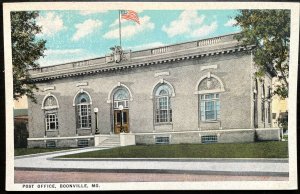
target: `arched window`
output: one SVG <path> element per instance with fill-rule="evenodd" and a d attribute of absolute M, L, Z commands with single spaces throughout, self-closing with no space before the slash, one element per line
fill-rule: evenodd
<path fill-rule="evenodd" d="M 215 121 L 220 120 L 220 93 L 225 91 L 224 88 L 223 84 L 220 79 L 216 76 L 209 73 L 207 75 L 202 77 L 198 82 L 198 86 L 197 91 L 198 89 L 199 98 L 200 120 L 204 122 Z"/>
<path fill-rule="evenodd" d="M 88 94 L 84 92 L 80 93 L 79 93 L 76 98 L 76 105 L 77 123 L 77 128 L 91 128 L 91 105 L 90 105 L 91 100 Z"/>
<path fill-rule="evenodd" d="M 129 131 L 129 104 L 128 104 L 130 96 L 130 92 L 129 91 L 126 87 L 122 86 L 118 86 L 113 90 L 113 94 L 112 98 L 113 102 L 113 106 L 114 124 L 114 133 L 126 132 L 127 134 Z"/>
<path fill-rule="evenodd" d="M 158 123 L 168 123 L 172 122 L 172 111 L 170 98 L 172 95 L 172 91 L 170 87 L 170 86 L 165 83 L 163 83 L 156 87 L 155 94 L 155 122 Z"/>
<path fill-rule="evenodd" d="M 128 105 L 129 95 L 127 90 L 121 87 L 119 88 L 118 88 L 116 92 L 115 92 L 113 97 L 114 105 L 114 109 L 118 109 L 121 104 L 124 108 L 128 108 Z"/>
<path fill-rule="evenodd" d="M 58 106 L 59 108 L 57 100 L 53 95 L 50 94 L 46 96 L 43 101 L 42 109 L 44 109 L 45 121 L 45 125 L 46 131 L 51 131 L 58 130 Z"/>

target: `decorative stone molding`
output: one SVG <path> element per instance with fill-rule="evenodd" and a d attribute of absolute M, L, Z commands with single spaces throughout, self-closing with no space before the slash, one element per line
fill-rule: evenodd
<path fill-rule="evenodd" d="M 89 96 L 90 100 L 90 104 L 92 105 L 92 99 L 89 93 L 81 88 L 75 95 L 73 99 L 73 106 L 77 105 L 76 104 L 75 101 L 76 103 L 76 97 L 79 95 L 77 94 L 85 93 Z"/>
<path fill-rule="evenodd" d="M 124 52 L 122 57 L 119 59 L 118 55 L 111 54 L 111 55 L 105 57 L 83 61 L 79 61 L 74 63 L 66 64 L 61 65 L 54 68 L 50 67 L 43 67 L 29 72 L 32 74 L 32 80 L 35 82 L 44 82 L 49 80 L 60 79 L 85 75 L 90 75 L 110 72 L 114 72 L 118 70 L 129 70 L 146 66 L 149 66 L 157 64 L 170 63 L 188 60 L 201 59 L 205 57 L 216 55 L 229 54 L 243 51 L 247 50 L 251 50 L 253 46 L 242 47 L 234 44 L 230 37 L 233 35 L 229 35 L 228 38 L 218 37 L 206 40 L 195 41 L 195 46 L 184 49 L 183 50 L 183 46 L 177 47 L 181 49 L 176 49 L 177 45 L 172 45 L 164 47 L 142 51 L 138 51 L 146 54 L 140 56 L 134 56 L 134 53 L 136 52 Z M 228 42 L 231 44 L 225 48 L 216 48 L 208 51 L 198 50 L 200 46 L 209 45 L 219 43 L 219 41 L 224 42 Z M 147 56 L 153 56 L 152 51 L 159 57 L 155 58 L 147 58 Z M 136 61 L 131 60 L 131 55 L 136 59 L 141 59 Z M 182 43 L 181 45 L 187 44 L 191 46 L 191 43 Z M 209 68 L 204 66 L 201 71 Z M 210 68 L 215 69 L 214 65 L 209 67 Z M 179 51 L 184 53 L 177 54 Z M 113 63 L 115 65 L 109 65 Z"/>
<path fill-rule="evenodd" d="M 57 75 L 57 72 L 53 72 L 53 74 L 55 73 L 56 75 L 41 75 L 43 74 L 37 75 L 33 75 L 32 78 L 34 82 L 38 82 L 50 80 L 66 78 L 67 77 L 73 77 L 85 75 L 90 75 L 98 73 L 103 73 L 117 70 L 130 69 L 142 67 L 156 64 L 169 63 L 178 60 L 188 60 L 198 58 L 202 58 L 211 55 L 208 53 L 204 54 L 200 54 L 191 56 L 187 56 L 171 59 L 162 60 L 158 60 L 153 62 L 143 62 L 140 64 L 131 64 L 118 67 L 98 67 L 98 69 L 88 70 L 84 71 L 84 68 L 83 71 L 85 72 L 73 73 L 72 71 Z M 223 54 L 230 53 L 230 51 L 222 53 Z"/>
<path fill-rule="evenodd" d="M 43 141 L 50 140 L 56 140 L 71 139 L 75 139 L 77 142 L 77 139 L 88 138 L 94 138 L 94 136 L 92 135 L 88 136 L 77 136 L 61 137 L 49 137 L 45 136 L 42 138 L 26 138 L 30 141 L 34 141 L 45 140 Z"/>
<path fill-rule="evenodd" d="M 80 83 L 76 83 L 76 87 L 84 86 L 88 86 L 88 82 L 84 82 Z"/>
<path fill-rule="evenodd" d="M 165 76 L 169 76 L 170 73 L 168 72 L 157 72 L 159 73 L 155 73 L 154 76 L 154 77 Z"/>
<path fill-rule="evenodd" d="M 153 99 L 154 94 L 155 90 L 156 87 L 161 84 L 165 83 L 171 88 L 172 92 L 172 97 L 175 97 L 175 90 L 171 83 L 167 81 L 162 78 L 163 79 L 161 79 L 157 82 L 155 82 L 157 83 L 153 85 L 150 97 L 150 99 Z"/>
<path fill-rule="evenodd" d="M 121 83 L 122 82 L 118 82 L 117 85 L 114 86 L 109 93 L 107 99 L 107 103 L 112 103 L 112 95 L 114 92 L 116 88 L 121 87 L 125 87 L 123 88 L 127 89 L 128 92 L 130 97 L 129 100 L 132 101 L 133 101 L 132 93 L 130 89 L 126 85 Z"/>
<path fill-rule="evenodd" d="M 195 87 L 195 93 L 193 94 L 200 94 L 211 93 L 215 93 L 224 92 L 225 90 L 224 85 L 220 78 L 210 72 L 208 72 L 208 73 L 200 78 L 197 83 Z M 202 81 L 206 81 L 204 80 L 208 79 L 207 83 L 207 87 L 202 89 L 203 90 L 199 90 L 199 87 Z M 216 83 L 214 84 L 218 86 L 219 87 L 212 87 L 211 85 L 213 84 L 211 80 L 212 78 L 214 79 Z"/>
<path fill-rule="evenodd" d="M 151 53 L 152 55 L 164 53 L 168 52 L 169 48 L 169 46 L 164 46 L 166 47 L 154 48 L 156 49 L 151 49 Z"/>
<path fill-rule="evenodd" d="M 221 42 L 222 37 L 217 37 L 208 39 L 200 40 L 197 42 L 197 46 L 204 46 L 214 44 Z"/>
<path fill-rule="evenodd" d="M 92 65 L 89 63 L 91 62 L 87 60 L 85 61 L 74 62 L 72 63 L 73 67 L 78 67 Z"/>
<path fill-rule="evenodd" d="M 200 69 L 201 71 L 209 69 L 216 69 L 219 67 L 216 65 L 209 65 L 205 66 L 201 66 Z"/>
<path fill-rule="evenodd" d="M 59 108 L 58 100 L 57 100 L 56 96 L 52 95 L 54 94 L 48 93 L 44 98 L 42 102 L 42 107 L 41 108 L 42 110 L 47 109 L 52 109 Z M 50 96 L 54 98 L 56 101 L 56 105 L 52 106 L 48 106 L 46 109 L 45 105 L 44 107 L 46 99 L 49 97 L 50 97 Z"/>
<path fill-rule="evenodd" d="M 55 86 L 51 86 L 44 88 L 43 91 L 54 90 L 55 90 Z"/>

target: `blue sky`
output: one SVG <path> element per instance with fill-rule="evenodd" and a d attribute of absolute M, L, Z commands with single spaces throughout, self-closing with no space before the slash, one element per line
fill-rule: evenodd
<path fill-rule="evenodd" d="M 46 46 L 47 50 L 45 51 L 46 57 L 39 59 L 40 66 L 47 66 L 69 62 L 93 58 L 100 57 L 111 52 L 108 48 L 119 44 L 118 11 L 114 10 L 102 11 L 61 11 L 40 11 L 40 15 L 37 19 L 37 24 L 42 26 L 42 33 L 37 37 L 47 40 Z M 238 32 L 240 28 L 232 26 L 235 22 L 234 17 L 238 12 L 234 10 L 142 10 L 137 10 L 140 21 L 140 24 L 127 20 L 122 20 L 122 47 L 126 50 L 138 50 L 155 47 L 182 42 L 195 40 Z"/>

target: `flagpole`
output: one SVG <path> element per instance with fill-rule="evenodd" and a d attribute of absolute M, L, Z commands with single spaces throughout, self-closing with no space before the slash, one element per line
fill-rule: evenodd
<path fill-rule="evenodd" d="M 119 34 L 120 48 L 121 46 L 121 10 L 119 10 Z"/>

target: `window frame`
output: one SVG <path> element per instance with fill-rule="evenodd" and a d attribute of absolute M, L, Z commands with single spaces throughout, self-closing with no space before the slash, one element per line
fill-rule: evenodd
<path fill-rule="evenodd" d="M 46 132 L 57 131 L 59 130 L 58 113 L 58 109 L 59 107 L 57 98 L 53 95 L 51 94 L 49 94 L 45 96 L 43 101 L 42 104 L 42 108 L 44 111 L 44 120 L 45 130 Z M 48 104 L 48 100 L 51 99 L 54 103 L 54 104 L 52 103 Z M 53 123 L 55 127 L 54 128 L 50 128 Z M 54 116 L 53 118 L 49 118 L 52 116 Z"/>
<path fill-rule="evenodd" d="M 159 137 L 155 137 L 155 144 L 161 145 L 165 145 L 170 144 L 170 140 L 171 138 L 167 136 L 157 136 Z"/>
<path fill-rule="evenodd" d="M 203 135 L 205 136 L 201 136 L 201 143 L 206 144 L 213 143 L 217 143 L 218 141 L 218 136 L 216 135 Z"/>
<path fill-rule="evenodd" d="M 79 129 L 91 129 L 92 127 L 92 120 L 91 104 L 91 100 L 89 94 L 85 92 L 81 92 L 83 93 L 78 94 L 76 98 L 76 102 L 75 106 L 76 110 L 76 128 Z M 85 116 L 81 113 L 86 112 Z M 79 99 L 80 97 L 81 101 L 79 103 Z M 86 125 L 83 125 L 83 123 L 86 123 Z M 86 95 L 82 97 L 81 96 L 81 95 Z M 84 101 L 81 100 L 85 99 L 84 100 Z M 85 122 L 82 121 L 85 120 Z"/>
<path fill-rule="evenodd" d="M 207 93 L 205 94 L 200 94 L 199 96 L 200 104 L 199 102 L 200 110 L 200 120 L 203 122 L 215 122 L 220 121 L 220 93 Z M 211 110 L 207 110 L 206 105 L 208 103 L 213 103 L 213 109 Z M 213 117 L 212 119 L 206 118 L 208 117 L 207 112 L 212 112 L 213 110 Z M 207 98 L 205 97 L 211 95 L 209 96 L 213 95 L 213 97 L 211 98 Z"/>
<path fill-rule="evenodd" d="M 58 121 L 58 119 L 57 112 L 46 112 L 45 117 L 46 127 L 46 131 L 57 131 L 59 126 Z M 55 127 L 54 129 L 50 128 L 51 127 L 51 123 L 54 123 Z M 55 120 L 53 121 L 49 121 L 52 119 L 48 117 L 50 116 L 54 116 L 54 118 L 51 118 Z"/>
<path fill-rule="evenodd" d="M 57 148 L 57 144 L 55 140 L 47 140 L 46 142 L 46 146 L 44 147 L 49 148 Z"/>
<path fill-rule="evenodd" d="M 154 100 L 154 120 L 155 125 L 159 125 L 172 124 L 172 115 L 171 96 L 172 95 L 171 92 L 172 92 L 171 87 L 167 84 L 164 83 L 157 86 L 154 92 L 155 97 Z M 163 103 L 163 107 L 167 107 L 165 108 L 160 108 L 162 107 L 161 105 L 162 99 L 164 99 Z M 161 94 L 162 91 L 166 92 L 163 94 Z"/>
<path fill-rule="evenodd" d="M 272 100 L 271 92 L 271 88 L 272 87 L 268 86 L 268 90 L 267 103 L 267 120 L 268 124 L 271 124 L 272 122 L 271 113 L 272 115 L 271 110 L 271 98 Z"/>
<path fill-rule="evenodd" d="M 266 100 L 265 95 L 265 87 L 264 83 L 262 83 L 261 88 L 262 88 L 261 103 L 261 122 L 265 123 L 266 119 L 265 116 L 266 118 L 266 111 L 265 113 L 266 109 L 265 104 L 265 98 Z"/>
<path fill-rule="evenodd" d="M 119 88 L 114 92 L 113 97 L 113 108 L 114 110 L 118 110 L 120 105 L 123 105 L 124 110 L 125 109 L 129 109 L 129 95 L 130 95 L 129 91 L 125 88 L 121 87 L 122 88 Z M 126 94 L 125 93 L 125 98 L 117 98 L 119 97 L 115 95 L 119 95 L 117 94 L 121 92 L 125 92 Z"/>
<path fill-rule="evenodd" d="M 91 108 L 90 104 L 84 103 L 80 104 L 78 104 L 76 105 L 77 111 L 77 128 L 80 129 L 91 129 Z M 85 111 L 86 113 L 86 115 L 82 115 L 82 110 L 85 106 L 86 110 Z M 87 120 L 86 121 L 86 126 L 83 126 L 83 119 Z"/>
<path fill-rule="evenodd" d="M 89 147 L 89 141 L 90 143 L 89 139 L 78 139 L 77 142 L 77 147 L 84 148 L 85 147 Z"/>

